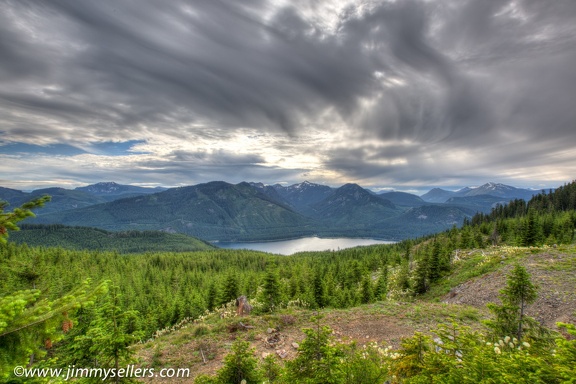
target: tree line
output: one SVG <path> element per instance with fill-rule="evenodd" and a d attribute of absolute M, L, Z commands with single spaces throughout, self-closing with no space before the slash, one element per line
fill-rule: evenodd
<path fill-rule="evenodd" d="M 156 252 L 122 255 L 117 252 L 69 250 L 56 247 L 32 247 L 6 242 L 8 232 L 18 230 L 17 223 L 47 202 L 49 198 L 38 199 L 10 212 L 4 212 L 5 204 L 0 206 L 0 377 L 7 377 L 10 367 L 56 360 L 60 364 L 80 364 L 90 359 L 102 365 L 114 366 L 127 359 L 127 345 L 148 338 L 156 331 L 188 318 L 194 318 L 243 294 L 260 304 L 254 310 L 264 312 L 273 311 L 293 300 L 309 308 L 337 307 L 344 308 L 385 299 L 404 299 L 425 293 L 451 271 L 458 249 L 484 248 L 497 244 L 534 245 L 573 242 L 576 213 L 565 197 L 572 198 L 575 187 L 573 183 L 550 193 L 536 196 L 526 204 L 515 200 L 508 206 L 498 207 L 489 215 L 477 215 L 462 227 L 414 240 L 407 240 L 394 244 L 355 248 L 332 252 L 307 252 L 287 257 L 252 251 L 219 249 L 182 253 Z M 503 319 L 510 315 L 509 308 L 500 311 Z"/>

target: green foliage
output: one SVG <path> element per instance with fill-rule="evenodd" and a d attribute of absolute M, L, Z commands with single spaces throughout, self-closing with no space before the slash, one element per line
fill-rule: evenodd
<path fill-rule="evenodd" d="M 234 376 L 231 372 L 244 372 L 248 369 L 256 375 L 260 372 L 259 380 L 265 379 L 272 383 L 351 383 L 366 384 L 387 382 L 394 383 L 435 383 L 439 384 L 514 383 L 574 383 L 576 376 L 576 340 L 569 338 L 576 336 L 576 327 L 571 324 L 557 324 L 567 332 L 567 337 L 558 337 L 551 345 L 538 347 L 510 336 L 505 336 L 489 342 L 482 333 L 454 323 L 442 324 L 432 331 L 434 337 L 417 332 L 412 336 L 402 340 L 400 348 L 395 350 L 391 347 L 384 348 L 374 342 L 360 348 L 355 344 L 337 344 L 331 337 L 331 328 L 321 326 L 319 318 L 314 318 L 315 329 L 304 329 L 306 337 L 300 345 L 297 356 L 294 360 L 286 362 L 284 368 L 277 364 L 273 357 L 269 356 L 258 367 L 247 342 L 243 342 L 242 350 L 234 349 L 225 359 L 225 366 L 216 377 L 203 376 L 195 382 L 202 383 L 239 383 L 242 377 L 251 382 L 246 376 Z M 250 368 L 229 369 L 237 366 Z"/>
<path fill-rule="evenodd" d="M 105 354 L 112 357 L 105 364 L 130 360 L 130 356 L 120 354 L 129 342 L 140 336 L 150 337 L 156 330 L 169 327 L 188 317 L 197 317 L 206 309 L 234 299 L 241 293 L 253 299 L 257 291 L 270 301 L 260 300 L 270 309 L 283 301 L 300 300 L 318 307 L 350 307 L 363 302 L 369 303 L 386 297 L 404 299 L 446 283 L 458 246 L 482 247 L 496 228 L 501 244 L 519 244 L 527 228 L 524 224 L 528 216 L 503 218 L 494 223 L 479 221 L 460 230 L 456 228 L 433 236 L 397 244 L 349 249 L 336 252 L 311 252 L 285 257 L 244 250 L 210 250 L 188 253 L 149 252 L 145 254 L 121 255 L 115 252 L 87 251 L 72 251 L 59 248 L 37 248 L 9 243 L 0 248 L 0 300 L 8 314 L 16 303 L 27 310 L 40 301 L 55 302 L 78 286 L 78 281 L 91 276 L 95 281 L 110 280 L 117 284 L 115 300 L 107 297 L 100 308 L 81 307 L 78 311 L 69 313 L 76 326 L 68 333 L 52 351 L 63 363 L 92 358 L 88 335 L 110 347 Z M 424 338 L 404 344 L 402 358 L 392 359 L 375 347 L 367 352 L 358 348 L 336 345 L 323 330 L 323 326 L 308 331 L 306 348 L 315 351 L 308 372 L 303 357 L 297 370 L 272 365 L 262 371 L 268 379 L 280 381 L 300 375 L 303 382 L 350 382 L 367 382 L 385 377 L 390 380 L 389 372 L 397 360 L 405 364 L 394 368 L 406 381 L 441 382 L 438 375 L 460 373 L 450 367 L 458 364 L 458 356 L 447 357 L 433 352 L 434 343 Z M 543 213 L 534 207 L 534 222 L 543 241 L 573 241 L 574 212 Z M 517 313 L 522 304 L 509 300 L 501 306 L 502 313 L 495 317 L 511 327 L 501 329 L 494 334 L 527 339 L 532 345 L 536 334 L 519 335 L 517 329 L 536 330 L 528 320 Z M 470 271 L 470 276 L 491 270 L 495 265 L 490 262 Z M 459 268 L 472 260 L 479 264 L 473 255 L 457 264 Z M 492 364 L 489 358 L 479 356 L 475 363 Z M 564 358 L 570 362 L 570 344 L 566 344 Z M 43 336 L 39 333 L 32 344 L 41 346 Z M 434 359 L 435 371 L 427 367 L 428 358 Z M 109 318 L 116 318 L 120 328 L 112 327 Z M 34 356 L 41 359 L 42 353 L 40 346 Z M 508 293 L 518 296 L 516 286 Z M 103 312 L 104 307 L 110 308 L 111 315 Z M 524 296 L 524 303 L 530 301 L 530 295 Z M 35 286 L 39 291 L 26 291 Z M 544 344 L 531 347 L 546 348 Z M 64 360 L 66 355 L 75 360 Z M 22 298 L 13 293 L 22 292 Z M 362 370 L 363 359 L 366 369 Z M 426 381 L 423 377 L 435 379 Z"/>
<path fill-rule="evenodd" d="M 43 196 L 28 202 L 24 203 L 21 207 L 17 208 L 10 212 L 3 212 L 8 205 L 8 203 L 4 201 L 0 201 L 0 246 L 6 244 L 6 240 L 8 236 L 8 231 L 18 231 L 19 229 L 17 223 L 29 217 L 36 217 L 32 211 L 32 210 L 43 206 L 47 202 L 52 198 L 49 196 Z"/>
<path fill-rule="evenodd" d="M 576 206 L 576 181 L 560 187 L 553 192 L 547 193 L 543 192 L 535 196 L 528 202 L 519 199 L 511 201 L 505 205 L 498 205 L 488 214 L 478 213 L 471 219 L 469 227 L 486 228 L 488 224 L 496 224 L 493 230 L 492 242 L 503 241 L 511 245 L 536 246 L 543 244 L 568 244 L 574 242 L 574 229 L 576 222 L 575 210 Z"/>
<path fill-rule="evenodd" d="M 362 280 L 360 296 L 361 303 L 365 304 L 370 303 L 374 301 L 374 292 L 373 290 L 371 276 L 367 275 Z"/>
<path fill-rule="evenodd" d="M 220 293 L 219 304 L 223 305 L 238 298 L 239 294 L 239 289 L 237 276 L 234 272 L 230 272 L 226 278 L 223 282 Z"/>
<path fill-rule="evenodd" d="M 224 359 L 224 365 L 218 372 L 215 382 L 223 384 L 256 384 L 262 382 L 262 376 L 257 368 L 258 363 L 254 355 L 254 349 L 250 348 L 250 344 L 248 342 L 238 339 L 232 345 L 231 352 Z"/>
<path fill-rule="evenodd" d="M 439 336 L 434 341 L 418 334 L 409 339 L 403 341 L 401 350 L 393 355 L 390 371 L 405 383 L 517 383 L 550 383 L 561 382 L 561 373 L 557 370 L 551 370 L 548 365 L 552 362 L 566 368 L 552 348 L 535 351 L 529 344 L 507 336 L 500 339 L 495 343 L 487 342 L 482 334 L 472 331 L 468 328 L 453 324 L 449 326 L 441 326 L 434 332 Z"/>
<path fill-rule="evenodd" d="M 268 268 L 264 280 L 262 294 L 262 298 L 265 312 L 266 311 L 272 312 L 280 303 L 281 301 L 281 290 L 278 273 L 276 266 L 272 266 Z"/>
<path fill-rule="evenodd" d="M 515 335 L 520 341 L 527 327 L 536 330 L 538 327 L 533 319 L 527 319 L 524 313 L 525 306 L 535 301 L 537 297 L 537 287 L 531 282 L 530 277 L 525 268 L 519 264 L 516 264 L 512 272 L 508 275 L 505 288 L 501 290 L 499 295 L 502 305 L 497 305 L 492 303 L 487 306 L 494 313 L 494 319 L 485 322 L 487 326 L 491 329 L 495 337 L 500 337 L 503 335 Z"/>
<path fill-rule="evenodd" d="M 35 360 L 43 357 L 52 344 L 63 337 L 63 333 L 58 324 L 65 324 L 64 331 L 71 324 L 69 313 L 75 310 L 83 304 L 88 304 L 94 296 L 98 294 L 106 288 L 101 286 L 92 291 L 88 290 L 89 282 L 88 279 L 79 287 L 71 292 L 50 300 L 42 296 L 41 291 L 37 289 L 29 289 L 19 290 L 12 287 L 4 292 L 0 291 L 0 379 L 6 379 L 14 366 L 32 364 Z M 44 196 L 24 204 L 11 212 L 3 213 L 7 203 L 0 202 L 0 251 L 5 251 L 11 247 L 5 245 L 9 230 L 15 231 L 19 230 L 17 223 L 25 218 L 34 216 L 31 210 L 42 206 L 50 200 L 50 196 Z M 18 276 L 27 283 L 34 282 L 39 276 L 28 270 Z"/>
<path fill-rule="evenodd" d="M 156 194 L 125 198 L 102 204 L 93 205 L 73 210 L 57 212 L 37 218 L 32 222 L 46 224 L 59 223 L 72 226 L 92 226 L 116 231 L 137 230 L 144 231 L 164 229 L 168 227 L 176 232 L 193 236 L 207 240 L 238 241 L 243 239 L 252 241 L 305 236 L 313 233 L 312 225 L 313 221 L 291 210 L 266 196 L 246 183 L 234 185 L 223 182 L 212 182 L 194 186 L 175 188 Z"/>
<path fill-rule="evenodd" d="M 341 383 L 369 384 L 378 383 L 383 383 L 389 376 L 388 365 L 384 350 L 375 343 L 371 343 L 360 348 L 354 343 L 347 345 L 337 345 L 336 347 L 342 350 L 344 355 L 339 366 L 342 372 L 341 379 Z"/>
<path fill-rule="evenodd" d="M 399 351 L 399 356 L 392 370 L 392 374 L 401 379 L 415 376 L 421 373 L 425 369 L 424 357 L 425 353 L 430 350 L 430 337 L 418 332 L 416 332 L 413 337 L 402 340 L 401 347 Z"/>
<path fill-rule="evenodd" d="M 69 293 L 54 300 L 43 298 L 40 290 L 26 290 L 0 296 L 0 379 L 7 377 L 12 368 L 17 365 L 26 365 L 44 357 L 47 349 L 64 337 L 64 333 L 72 323 L 69 316 L 72 316 L 73 312 L 82 306 L 90 305 L 95 297 L 101 295 L 106 289 L 106 285 L 102 284 L 95 288 L 90 289 L 88 279 L 81 286 Z"/>
<path fill-rule="evenodd" d="M 68 361 L 68 364 L 77 365 L 90 363 L 93 368 L 113 368 L 117 370 L 121 367 L 133 362 L 132 357 L 134 352 L 128 347 L 140 339 L 142 332 L 137 331 L 138 312 L 122 310 L 120 299 L 119 287 L 111 286 L 107 294 L 99 300 L 95 314 L 85 333 L 72 338 L 68 352 L 73 357 L 73 361 Z M 116 382 L 131 380 L 115 377 Z M 101 381 L 101 378 L 94 378 L 94 382 Z"/>
<path fill-rule="evenodd" d="M 11 241 L 21 244 L 25 243 L 30 246 L 57 247 L 76 250 L 92 250 L 115 251 L 120 253 L 165 252 L 187 252 L 214 249 L 212 245 L 201 240 L 190 236 L 159 231 L 135 231 L 111 232 L 96 228 L 82 227 L 70 227 L 57 224 L 51 225 L 29 224 L 23 224 L 20 231 L 15 233 L 11 237 Z"/>
<path fill-rule="evenodd" d="M 381 269 L 378 277 L 374 291 L 375 300 L 377 301 L 385 299 L 387 294 L 388 280 L 388 268 L 387 264 L 384 264 Z"/>
<path fill-rule="evenodd" d="M 522 246 L 535 246 L 541 244 L 541 236 L 540 231 L 542 225 L 537 222 L 536 212 L 532 209 L 528 210 L 528 215 L 523 224 L 524 227 L 521 236 Z"/>
<path fill-rule="evenodd" d="M 297 357 L 294 360 L 286 362 L 286 378 L 288 382 L 328 384 L 333 383 L 341 383 L 343 378 L 343 374 L 340 363 L 340 359 L 345 355 L 342 350 L 331 344 L 331 338 L 332 330 L 326 326 L 321 326 L 320 321 L 320 317 L 316 316 L 313 320 L 316 326 L 315 329 L 308 328 L 303 330 L 306 337 L 300 344 Z"/>
<path fill-rule="evenodd" d="M 558 327 L 564 330 L 567 334 L 567 338 L 561 337 L 556 339 L 556 345 L 555 355 L 556 359 L 555 363 L 549 369 L 559 376 L 564 383 L 576 383 L 576 326 L 573 324 L 557 323 Z"/>
<path fill-rule="evenodd" d="M 260 368 L 261 374 L 267 383 L 272 383 L 279 382 L 282 374 L 282 367 L 278 363 L 273 355 L 269 355 L 264 358 L 263 362 Z"/>
<path fill-rule="evenodd" d="M 425 256 L 416 262 L 416 266 L 413 275 L 413 281 L 414 279 L 413 287 L 415 294 L 423 294 L 428 290 L 429 286 L 430 265 L 428 257 Z"/>

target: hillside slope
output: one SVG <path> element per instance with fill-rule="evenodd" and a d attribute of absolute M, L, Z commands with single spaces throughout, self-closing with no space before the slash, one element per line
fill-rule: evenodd
<path fill-rule="evenodd" d="M 240 339 L 249 341 L 258 360 L 262 363 L 265 357 L 271 355 L 277 358 L 280 362 L 293 359 L 298 355 L 297 348 L 305 337 L 302 328 L 316 327 L 311 318 L 318 313 L 323 316 L 321 323 L 332 328 L 335 341 L 347 343 L 354 342 L 361 347 L 371 343 L 398 348 L 402 339 L 411 336 L 417 331 L 428 333 L 440 324 L 449 324 L 454 321 L 482 331 L 481 320 L 491 316 L 485 305 L 489 302 L 498 302 L 498 290 L 503 288 L 506 277 L 515 262 L 524 265 L 532 276 L 532 281 L 540 287 L 537 301 L 527 308 L 527 315 L 534 317 L 545 325 L 554 329 L 557 321 L 576 323 L 576 293 L 573 288 L 576 284 L 576 246 L 565 246 L 558 248 L 527 248 L 497 247 L 484 250 L 468 250 L 459 252 L 454 271 L 442 279 L 437 288 L 422 298 L 412 302 L 405 302 L 389 300 L 347 309 L 326 309 L 315 311 L 293 307 L 268 315 L 252 315 L 240 318 L 234 316 L 234 308 L 219 310 L 195 323 L 185 323 L 170 330 L 163 331 L 161 336 L 137 347 L 137 356 L 147 366 L 182 366 L 183 362 L 191 368 L 192 376 L 203 374 L 214 374 L 223 364 L 223 359 L 229 351 L 231 340 Z M 190 379 L 171 379 L 173 383 L 191 383 Z"/>
<path fill-rule="evenodd" d="M 136 197 L 117 200 L 76 210 L 47 215 L 35 219 L 34 223 L 57 223 L 76 226 L 92 226 L 108 230 L 159 230 L 182 233 L 208 240 L 223 240 L 232 241 L 250 238 L 264 240 L 270 238 L 293 237 L 311 234 L 310 226 L 312 221 L 273 200 L 247 183 L 234 185 L 223 182 L 211 182 L 189 187 L 174 188 L 163 192 Z"/>
<path fill-rule="evenodd" d="M 25 243 L 29 246 L 60 247 L 67 249 L 86 250 L 116 251 L 120 253 L 159 252 L 187 252 L 213 249 L 215 247 L 199 239 L 181 234 L 176 234 L 157 231 L 135 231 L 111 232 L 95 228 L 85 227 L 72 227 L 60 225 L 23 225 L 20 231 L 14 232 L 10 235 L 10 240 L 19 244 Z"/>

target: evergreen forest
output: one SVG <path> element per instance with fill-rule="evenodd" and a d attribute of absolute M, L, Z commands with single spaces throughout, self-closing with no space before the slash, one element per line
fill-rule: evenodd
<path fill-rule="evenodd" d="M 368 246 L 329 252 L 304 252 L 287 257 L 253 251 L 216 249 L 201 241 L 194 252 L 182 245 L 187 239 L 161 236 L 153 232 L 133 232 L 120 235 L 98 230 L 90 241 L 101 242 L 111 239 L 118 242 L 90 250 L 50 243 L 27 245 L 25 236 L 18 237 L 18 223 L 51 202 L 43 196 L 10 211 L 1 205 L 0 223 L 0 382 L 59 382 L 53 378 L 22 378 L 14 375 L 14 367 L 83 367 L 117 368 L 135 361 L 133 345 L 157 338 L 164 330 L 190 323 L 219 312 L 241 295 L 247 296 L 254 308 L 251 316 L 264 316 L 293 308 L 317 312 L 313 327 L 307 328 L 296 359 L 283 362 L 268 357 L 260 361 L 255 357 L 246 341 L 240 337 L 233 343 L 221 369 L 211 375 L 200 375 L 195 382 L 216 383 L 351 383 L 395 382 L 400 383 L 576 383 L 576 330 L 572 324 L 557 324 L 564 333 L 546 328 L 524 313 L 525 306 L 535 300 L 538 290 L 522 266 L 516 266 L 508 277 L 506 288 L 500 293 L 500 302 L 488 307 L 491 316 L 481 329 L 473 329 L 456 322 L 438 325 L 433 334 L 419 331 L 394 348 L 375 344 L 364 348 L 335 341 L 331 329 L 322 324 L 322 311 L 355 307 L 385 301 L 409 302 L 448 292 L 456 283 L 450 277 L 456 268 L 473 265 L 462 277 L 468 279 L 499 268 L 500 257 L 485 257 L 509 249 L 519 258 L 535 249 L 562 247 L 573 252 L 574 232 L 576 225 L 576 181 L 547 193 L 543 192 L 528 201 L 516 200 L 465 220 L 462 226 L 432 235 L 388 245 Z M 69 227 L 47 228 L 33 225 L 20 232 L 57 230 L 78 231 Z M 461 262 L 469 250 L 483 250 Z M 169 242 L 172 246 L 159 248 L 150 244 Z M 115 377 L 113 383 L 134 380 Z"/>

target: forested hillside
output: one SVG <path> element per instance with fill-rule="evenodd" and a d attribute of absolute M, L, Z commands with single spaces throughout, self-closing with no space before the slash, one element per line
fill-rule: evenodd
<path fill-rule="evenodd" d="M 52 225 L 30 224 L 21 225 L 20 230 L 11 234 L 10 240 L 19 244 L 26 244 L 33 247 L 60 247 L 66 249 L 115 251 L 119 253 L 171 252 L 189 252 L 199 250 L 205 250 L 215 248 L 212 245 L 199 239 L 185 235 L 158 231 L 135 231 L 111 232 L 100 229 L 88 227 L 72 227 L 56 224 Z"/>
<path fill-rule="evenodd" d="M 195 186 L 176 188 L 154 194 L 122 199 L 77 210 L 61 212 L 36 218 L 35 222 L 44 224 L 59 223 L 75 226 L 92 226 L 108 230 L 159 230 L 183 233 L 209 241 L 216 240 L 236 241 L 247 240 L 264 240 L 305 236 L 313 233 L 312 220 L 295 212 L 288 207 L 272 199 L 247 183 L 242 183 L 235 185 L 223 182 L 211 182 Z"/>
<path fill-rule="evenodd" d="M 537 196 L 527 203 L 516 201 L 509 205 L 496 208 L 491 215 L 477 215 L 461 229 L 456 228 L 431 236 L 390 245 L 363 247 L 333 252 L 312 252 L 283 257 L 257 252 L 219 249 L 186 253 L 148 252 L 144 254 L 121 255 L 115 252 L 66 250 L 61 248 L 27 246 L 8 242 L 0 247 L 0 364 L 3 378 L 10 377 L 12 366 L 28 364 L 31 354 L 41 365 L 44 358 L 55 358 L 49 364 L 65 367 L 69 365 L 110 367 L 132 361 L 128 345 L 150 338 L 157 331 L 201 316 L 207 310 L 213 310 L 243 294 L 253 303 L 255 315 L 274 312 L 286 307 L 310 309 L 347 308 L 382 301 L 403 302 L 431 296 L 437 298 L 471 278 L 495 271 L 506 261 L 521 260 L 531 249 L 516 246 L 560 246 L 566 252 L 574 252 L 563 244 L 573 244 L 576 219 L 573 200 L 575 187 L 573 182 L 552 193 Z M 405 342 L 397 353 L 407 366 L 396 366 L 397 371 L 374 371 L 395 382 L 409 382 L 409 378 L 419 377 L 426 382 L 440 373 L 433 371 L 434 360 L 442 356 L 425 353 L 434 345 L 430 339 L 418 334 Z M 527 342 L 538 346 L 538 359 L 551 359 L 551 348 L 556 348 L 564 360 L 554 362 L 562 373 L 569 364 L 572 344 L 564 345 L 549 338 L 540 343 L 536 325 L 526 325 Z M 0 226 L 3 237 L 44 200 L 1 215 Z M 466 342 L 478 347 L 477 354 L 470 355 L 475 365 L 490 348 L 481 348 L 481 341 L 510 335 L 475 336 L 468 331 L 458 330 Z M 298 369 L 289 367 L 291 363 L 306 365 L 317 360 L 306 351 L 313 346 L 302 343 L 299 357 L 286 366 L 286 377 L 298 383 Z M 331 356 L 329 338 L 330 332 L 318 330 L 307 334 L 311 341 L 317 340 L 323 348 L 322 356 Z M 510 307 L 495 307 L 492 331 L 509 323 L 498 322 L 500 314 L 513 318 L 515 304 Z M 363 357 L 334 350 L 334 356 L 350 362 Z M 324 382 L 322 370 L 309 372 L 309 382 Z M 457 360 L 443 362 L 446 372 L 457 374 L 451 367 Z M 511 359 L 526 357 L 506 354 L 511 351 L 498 349 Z M 535 362 L 522 360 L 522 364 L 544 365 L 541 360 Z M 504 360 L 499 360 L 494 369 L 503 369 Z M 410 360 L 411 356 L 427 356 L 419 360 Z M 465 347 L 447 347 L 454 352 Z M 340 377 L 335 382 L 347 382 Z"/>

